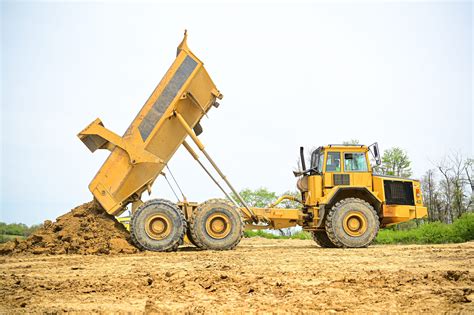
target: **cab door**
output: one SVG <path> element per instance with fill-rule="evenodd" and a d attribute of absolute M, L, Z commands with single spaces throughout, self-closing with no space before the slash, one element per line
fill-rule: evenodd
<path fill-rule="evenodd" d="M 337 185 L 338 179 L 342 175 L 341 156 L 341 152 L 331 151 L 325 151 L 324 177 L 323 182 L 326 195 L 326 191 Z"/>
<path fill-rule="evenodd" d="M 343 152 L 342 155 L 343 167 L 344 173 L 349 175 L 349 181 L 351 186 L 366 187 L 372 190 L 372 176 L 370 166 L 369 166 L 366 152 Z"/>

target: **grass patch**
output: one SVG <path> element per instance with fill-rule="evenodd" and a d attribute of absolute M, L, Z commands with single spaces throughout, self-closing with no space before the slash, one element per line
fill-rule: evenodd
<path fill-rule="evenodd" d="M 290 236 L 278 235 L 271 233 L 268 232 L 264 230 L 248 230 L 244 231 L 244 237 L 248 238 L 255 237 L 261 237 L 269 239 L 299 239 L 301 240 L 312 239 L 310 233 L 304 231 L 300 231 Z"/>
<path fill-rule="evenodd" d="M 308 240 L 312 240 L 312 237 L 310 233 L 305 231 L 301 231 L 294 234 L 290 237 L 291 239 Z"/>
<path fill-rule="evenodd" d="M 376 244 L 431 244 L 454 243 L 466 242 L 469 241 L 474 240 L 474 213 L 468 213 L 470 214 L 465 214 L 451 224 L 446 224 L 439 222 L 432 222 L 423 224 L 419 227 L 405 230 L 395 230 L 385 229 L 380 231 L 375 241 Z"/>
<path fill-rule="evenodd" d="M 288 238 L 288 237 L 276 235 L 265 231 L 263 230 L 247 230 L 245 231 L 244 232 L 244 237 L 248 238 L 255 237 L 261 237 L 269 239 L 281 239 Z"/>
<path fill-rule="evenodd" d="M 4 235 L 0 235 L 0 243 L 3 243 L 14 240 L 15 239 L 21 239 L 19 240 L 25 239 L 25 236 L 19 235 L 14 235 L 2 234 Z"/>

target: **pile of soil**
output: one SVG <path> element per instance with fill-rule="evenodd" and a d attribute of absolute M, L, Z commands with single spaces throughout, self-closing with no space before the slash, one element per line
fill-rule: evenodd
<path fill-rule="evenodd" d="M 84 204 L 73 209 L 68 213 L 57 218 L 55 222 L 45 221 L 42 227 L 24 240 L 19 240 L 11 241 L 0 246 L 0 255 L 29 254 L 81 254 L 85 255 L 94 254 L 105 254 L 134 253 L 138 251 L 131 243 L 129 233 L 122 224 L 117 221 L 114 216 L 110 215 L 97 203 L 93 201 Z"/>

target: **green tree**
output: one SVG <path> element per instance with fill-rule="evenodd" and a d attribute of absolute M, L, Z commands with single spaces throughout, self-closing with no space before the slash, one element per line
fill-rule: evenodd
<path fill-rule="evenodd" d="M 283 208 L 300 208 L 301 206 L 301 204 L 295 201 L 287 200 L 285 200 L 281 202 L 279 206 Z M 282 194 L 283 195 L 289 195 L 295 197 L 299 200 L 301 199 L 301 194 L 299 191 L 295 190 L 296 191 L 287 191 Z"/>
<path fill-rule="evenodd" d="M 411 162 L 406 152 L 400 148 L 395 147 L 384 151 L 382 158 L 382 165 L 381 170 L 384 175 L 392 175 L 407 178 L 412 175 L 411 167 L 410 169 Z"/>
<path fill-rule="evenodd" d="M 0 235 L 9 235 L 28 236 L 42 226 L 43 225 L 33 225 L 30 227 L 22 223 L 15 223 L 7 224 L 3 222 L 0 222 Z"/>
<path fill-rule="evenodd" d="M 261 187 L 261 188 L 254 190 L 247 188 L 239 192 L 241 196 L 246 202 L 250 207 L 264 207 L 273 202 L 277 199 L 276 193 L 270 192 L 267 188 Z M 238 202 L 238 198 L 232 193 L 232 198 Z"/>

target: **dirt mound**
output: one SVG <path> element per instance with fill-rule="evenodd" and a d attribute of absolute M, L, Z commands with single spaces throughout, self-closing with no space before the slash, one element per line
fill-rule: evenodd
<path fill-rule="evenodd" d="M 135 247 L 131 245 L 128 232 L 123 225 L 118 222 L 115 218 L 104 211 L 101 206 L 94 202 L 88 202 L 71 210 L 70 212 L 57 218 L 56 222 L 45 221 L 43 227 L 31 235 L 26 240 L 20 241 L 16 240 L 7 243 L 0 246 L 0 255 L 19 254 L 104 254 L 127 253 L 134 253 L 138 251 Z"/>

